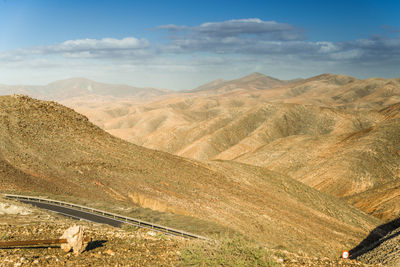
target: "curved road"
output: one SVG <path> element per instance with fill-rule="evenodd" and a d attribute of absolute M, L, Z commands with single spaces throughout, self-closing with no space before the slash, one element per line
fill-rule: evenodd
<path fill-rule="evenodd" d="M 17 200 L 24 203 L 29 204 L 76 219 L 81 219 L 98 223 L 107 224 L 116 227 L 120 227 L 124 224 L 130 224 L 141 228 L 145 228 L 170 235 L 178 236 L 188 238 L 193 238 L 205 240 L 210 240 L 209 238 L 191 233 L 180 230 L 133 218 L 100 210 L 71 203 L 55 200 L 37 197 L 19 195 L 3 194 L 7 198 Z"/>
<path fill-rule="evenodd" d="M 60 214 L 77 219 L 82 219 L 93 222 L 107 224 L 116 227 L 121 227 L 124 222 L 123 222 L 119 220 L 107 217 L 100 215 L 90 213 L 62 206 L 55 205 L 47 203 L 39 202 L 28 200 L 18 200 L 24 203 L 30 204 L 44 209 L 59 213 Z"/>

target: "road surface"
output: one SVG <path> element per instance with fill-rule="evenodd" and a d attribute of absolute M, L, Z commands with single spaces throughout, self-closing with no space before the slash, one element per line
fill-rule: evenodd
<path fill-rule="evenodd" d="M 38 207 L 62 214 L 63 215 L 77 219 L 82 219 L 93 222 L 107 224 L 116 227 L 121 227 L 123 223 L 122 221 L 100 215 L 90 213 L 66 207 L 50 204 L 48 203 L 38 202 L 30 200 L 18 200 L 24 203 L 30 204 Z"/>

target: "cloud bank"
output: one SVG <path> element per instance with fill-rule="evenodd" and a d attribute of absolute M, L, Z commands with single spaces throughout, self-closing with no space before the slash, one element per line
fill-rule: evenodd
<path fill-rule="evenodd" d="M 304 31 L 291 25 L 283 23 L 279 23 L 274 21 L 264 21 L 257 18 L 248 18 L 250 19 L 231 20 L 220 22 L 208 22 L 196 27 L 180 26 L 169 24 L 171 25 L 166 25 L 158 26 L 157 29 L 161 29 L 168 30 L 173 38 L 179 39 L 178 35 L 182 34 L 187 37 L 188 36 L 193 39 L 211 39 L 215 38 L 222 39 L 229 38 L 256 37 L 257 39 L 272 40 L 279 40 L 283 41 L 304 39 Z"/>
<path fill-rule="evenodd" d="M 379 64 L 386 60 L 400 60 L 400 38 L 387 38 L 376 36 L 369 39 L 354 40 L 350 40 L 346 42 L 330 42 L 322 41 L 312 42 L 304 40 L 305 35 L 303 30 L 292 25 L 270 21 L 263 21 L 257 18 L 252 19 L 232 20 L 221 22 L 204 23 L 197 27 L 193 27 L 174 25 L 164 25 L 156 28 L 167 31 L 171 42 L 163 47 L 163 51 L 171 53 L 192 53 L 199 52 L 241 54 L 267 56 L 282 55 L 286 56 L 289 55 L 296 58 L 306 60 L 359 62 L 364 60 L 373 63 Z"/>
<path fill-rule="evenodd" d="M 5 73 L 2 78 L 14 69 L 15 73 L 23 68 L 32 73 L 39 71 L 43 74 L 47 68 L 49 73 L 58 68 L 58 73 L 71 73 L 70 67 L 82 72 L 79 76 L 98 74 L 127 82 L 136 79 L 151 77 L 159 77 L 159 83 L 166 82 L 166 85 L 157 84 L 153 78 L 147 83 L 143 81 L 142 85 L 183 89 L 193 87 L 208 80 L 221 77 L 229 78 L 235 75 L 243 75 L 253 71 L 260 71 L 279 78 L 292 78 L 300 76 L 309 76 L 325 72 L 344 73 L 361 77 L 372 76 L 400 76 L 398 69 L 400 62 L 400 38 L 398 34 L 391 37 L 374 36 L 368 39 L 350 40 L 343 42 L 307 41 L 305 30 L 290 24 L 273 21 L 266 21 L 256 18 L 243 19 L 218 22 L 207 22 L 197 26 L 177 25 L 163 25 L 156 27 L 156 32 L 166 34 L 167 39 L 162 42 L 152 42 L 145 38 L 129 37 L 119 39 L 113 38 L 68 40 L 61 43 L 0 52 L 0 69 Z"/>

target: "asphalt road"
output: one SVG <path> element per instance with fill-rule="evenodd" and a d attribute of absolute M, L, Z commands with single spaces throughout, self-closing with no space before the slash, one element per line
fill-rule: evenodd
<path fill-rule="evenodd" d="M 150 229 L 153 231 L 160 232 L 171 235 L 187 238 L 195 238 L 205 240 L 210 240 L 209 238 L 190 233 L 180 230 L 147 222 L 137 219 L 127 217 L 103 211 L 97 211 L 102 214 L 95 213 L 91 208 L 82 206 L 81 210 L 77 204 L 75 209 L 74 204 L 47 199 L 31 197 L 30 196 L 14 195 L 4 194 L 8 198 L 13 199 L 32 205 L 76 219 L 80 220 L 81 219 L 98 223 L 107 224 L 116 227 L 120 227 L 125 223 L 134 225 L 138 227 Z M 62 206 L 63 203 L 71 206 Z M 60 203 L 58 204 L 53 204 L 48 202 Z"/>
<path fill-rule="evenodd" d="M 82 219 L 94 222 L 99 223 L 107 224 L 116 227 L 121 227 L 123 223 L 121 221 L 114 219 L 82 211 L 71 208 L 55 205 L 54 205 L 47 203 L 39 202 L 28 200 L 22 200 L 20 199 L 19 201 L 39 207 L 48 210 L 59 213 L 63 215 L 77 219 Z"/>

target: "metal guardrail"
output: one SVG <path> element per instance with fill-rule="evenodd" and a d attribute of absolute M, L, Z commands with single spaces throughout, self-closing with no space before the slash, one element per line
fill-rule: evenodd
<path fill-rule="evenodd" d="M 77 210 L 82 211 L 107 218 L 111 218 L 117 221 L 124 223 L 133 225 L 141 228 L 145 228 L 150 229 L 154 231 L 161 232 L 171 235 L 205 240 L 209 240 L 208 238 L 198 235 L 168 227 L 156 224 L 133 218 L 109 212 L 89 207 L 79 205 L 67 202 L 49 199 L 37 197 L 29 196 L 8 194 L 4 194 L 5 198 L 20 200 L 26 200 L 34 202 L 41 202 L 56 205 L 58 206 L 71 208 Z"/>

